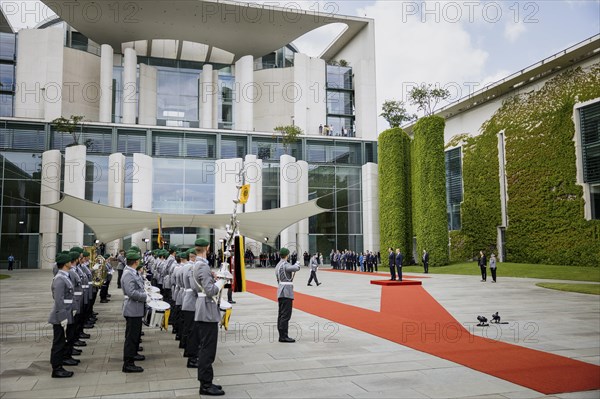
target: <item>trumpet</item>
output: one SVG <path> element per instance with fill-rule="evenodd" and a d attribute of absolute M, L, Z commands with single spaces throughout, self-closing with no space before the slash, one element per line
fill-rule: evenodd
<path fill-rule="evenodd" d="M 99 255 L 95 259 L 94 265 L 92 268 L 92 285 L 97 288 L 102 287 L 107 278 L 108 271 L 106 265 L 107 260 L 103 256 Z"/>

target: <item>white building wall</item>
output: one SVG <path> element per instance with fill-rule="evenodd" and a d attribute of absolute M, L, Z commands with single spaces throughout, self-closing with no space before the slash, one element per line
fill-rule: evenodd
<path fill-rule="evenodd" d="M 294 78 L 294 68 L 272 68 L 256 71 L 253 75 L 259 91 L 257 97 L 257 101 L 254 105 L 254 125 L 257 131 L 268 132 L 272 132 L 275 127 L 281 125 L 291 125 L 294 114 L 294 104 L 291 100 L 293 89 L 292 89 Z"/>
<path fill-rule="evenodd" d="M 84 116 L 84 120 L 99 121 L 100 89 L 100 67 L 101 61 L 98 56 L 82 51 L 69 48 L 64 48 L 64 55 L 63 72 L 64 80 L 62 92 L 62 112 L 63 116 L 78 115 Z"/>
<path fill-rule="evenodd" d="M 283 208 L 289 206 L 296 205 L 298 202 L 298 182 L 301 178 L 301 170 L 294 157 L 286 154 L 280 156 L 280 207 Z M 297 224 L 295 224 L 283 230 L 280 235 L 281 240 L 280 241 L 281 247 L 285 247 L 289 249 L 291 254 L 292 253 L 297 250 L 297 235 L 298 229 Z"/>
<path fill-rule="evenodd" d="M 153 161 L 151 157 L 143 154 L 133 154 L 133 162 L 137 169 L 133 183 L 132 192 L 132 210 L 152 211 L 153 187 Z M 143 231 L 132 234 L 131 239 L 131 246 L 135 245 L 141 248 L 146 248 L 143 239 L 151 239 L 152 230 L 148 229 L 144 229 Z"/>
<path fill-rule="evenodd" d="M 98 121 L 108 123 L 112 121 L 112 108 L 113 86 L 112 88 L 113 80 L 113 71 L 114 53 L 113 49 L 110 45 L 104 44 L 101 47 L 100 84 L 100 89 L 99 116 Z"/>
<path fill-rule="evenodd" d="M 309 171 L 307 162 L 302 160 L 297 162 L 297 164 L 301 173 L 297 183 L 297 203 L 300 204 L 308 201 L 309 189 L 308 173 Z M 300 255 L 309 250 L 309 226 L 308 219 L 303 219 L 297 223 L 298 236 L 297 237 L 297 253 Z"/>
<path fill-rule="evenodd" d="M 455 135 L 467 133 L 472 136 L 476 136 L 480 134 L 482 125 L 492 117 L 497 110 L 501 107 L 503 102 L 508 99 L 520 94 L 540 90 L 548 81 L 564 70 L 559 71 L 531 84 L 521 86 L 517 89 L 461 113 L 450 117 L 446 120 L 446 124 L 444 137 L 447 144 Z M 588 68 L 592 65 L 600 63 L 600 54 L 576 65 L 584 69 Z M 495 90 L 492 87 L 491 94 Z"/>
<path fill-rule="evenodd" d="M 137 99 L 137 56 L 135 50 L 132 48 L 126 48 L 124 52 L 123 74 L 122 103 L 122 124 L 136 124 Z"/>
<path fill-rule="evenodd" d="M 122 208 L 124 205 L 125 181 L 125 167 L 126 157 L 120 153 L 114 153 L 109 156 L 108 192 L 108 205 L 110 206 Z M 123 246 L 122 239 L 117 239 L 106 244 L 106 251 L 112 254 L 116 254 Z"/>
<path fill-rule="evenodd" d="M 215 177 L 215 214 L 231 214 L 234 208 L 233 200 L 237 197 L 238 189 L 237 191 L 238 177 L 239 173 L 243 165 L 243 160 L 240 158 L 224 159 L 216 160 L 215 163 L 217 173 Z M 218 240 L 225 238 L 225 231 L 221 229 L 215 229 L 215 246 L 217 246 Z M 236 212 L 241 213 L 242 208 L 239 204 Z"/>
<path fill-rule="evenodd" d="M 378 165 L 374 163 L 368 163 L 362 166 L 362 190 L 363 196 L 362 201 L 363 207 L 362 211 L 363 233 L 363 246 L 365 250 L 376 251 L 381 250 L 380 245 L 379 216 L 378 187 Z"/>
<path fill-rule="evenodd" d="M 235 79 L 234 117 L 234 129 L 242 131 L 253 131 L 254 127 L 254 105 L 257 95 L 254 80 L 254 74 L 253 70 L 254 64 L 253 56 L 244 56 L 235 63 Z"/>
<path fill-rule="evenodd" d="M 355 37 L 352 41 L 347 44 L 343 49 L 336 54 L 333 60 L 345 59 L 353 69 L 354 77 L 356 120 L 356 137 L 372 140 L 376 140 L 378 135 L 377 126 L 377 117 L 378 113 L 376 91 L 376 69 L 375 46 L 375 36 L 374 21 L 370 21 Z"/>
<path fill-rule="evenodd" d="M 139 116 L 138 120 L 139 124 L 152 126 L 156 125 L 157 117 L 157 68 L 144 64 L 140 64 L 139 69 Z"/>
<path fill-rule="evenodd" d="M 52 269 L 55 259 L 58 240 L 59 212 L 41 205 L 40 210 L 39 230 L 41 235 L 40 244 L 40 264 L 42 269 Z M 61 154 L 59 150 L 50 150 L 42 153 L 42 170 L 40 200 L 40 205 L 56 203 L 60 200 L 61 160 Z"/>
<path fill-rule="evenodd" d="M 262 211 L 262 160 L 258 159 L 256 155 L 246 155 L 244 160 L 245 174 L 245 184 L 250 184 L 250 195 L 248 201 L 244 206 L 244 213 Z M 246 237 L 245 244 L 246 248 L 251 249 L 256 256 L 262 251 L 262 243 Z"/>
<path fill-rule="evenodd" d="M 17 44 L 18 61 L 16 65 L 16 91 L 14 99 L 14 117 L 38 119 L 49 121 L 62 116 L 61 108 L 62 102 L 63 68 L 63 40 L 64 30 L 59 28 L 50 28 L 41 30 L 25 29 L 20 30 Z"/>
<path fill-rule="evenodd" d="M 78 198 L 85 198 L 86 153 L 86 145 L 78 145 L 65 148 L 64 186 L 64 193 Z M 67 250 L 74 246 L 83 246 L 83 242 L 84 224 L 71 216 L 63 214 L 62 237 L 62 250 Z"/>
<path fill-rule="evenodd" d="M 296 53 L 294 59 L 293 75 L 294 80 L 294 84 L 297 89 L 297 94 L 293 100 L 294 113 L 293 113 L 295 125 L 300 127 L 306 135 L 319 135 L 318 127 L 321 124 L 325 125 L 327 112 L 326 101 L 326 66 L 325 61 L 321 59 L 308 57 L 307 55 Z"/>

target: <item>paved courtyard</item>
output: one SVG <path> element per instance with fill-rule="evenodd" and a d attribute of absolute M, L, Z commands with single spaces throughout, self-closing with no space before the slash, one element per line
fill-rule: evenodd
<path fill-rule="evenodd" d="M 276 329 L 277 303 L 249 293 L 238 293 L 228 333 L 222 330 L 215 365 L 215 383 L 223 385 L 227 398 L 534 398 L 545 396 L 537 392 L 451 362 L 297 310 L 293 313 L 290 335 L 296 334 L 298 342 L 294 344 L 278 344 Z M 125 322 L 120 313 L 123 295 L 113 282 L 111 289 L 112 301 L 107 304 L 95 304 L 99 319 L 83 352 L 80 366 L 66 367 L 76 373 L 71 379 L 51 379 L 49 362 L 52 330 L 46 322 L 52 303 L 50 291 L 52 271 L 11 271 L 12 278 L 0 281 L 0 398 L 160 398 L 199 397 L 195 369 L 188 369 L 172 333 L 145 328 L 144 351 L 147 360 L 137 363 L 146 369 L 142 374 L 125 374 L 121 372 Z M 428 275 L 423 281 L 424 288 L 461 323 L 476 334 L 600 365 L 600 298 L 596 296 L 556 291 L 536 287 L 534 279 L 499 278 L 499 284 L 482 283 L 477 276 Z M 310 272 L 304 267 L 296 276 L 296 291 L 373 310 L 379 310 L 380 287 L 368 284 L 371 276 L 320 271 L 321 287 L 305 286 Z M 491 316 L 497 310 L 507 324 L 485 329 L 473 327 L 477 315 Z M 275 286 L 273 269 L 248 269 L 246 279 Z M 559 398 L 600 398 L 600 390 L 553 395 Z"/>

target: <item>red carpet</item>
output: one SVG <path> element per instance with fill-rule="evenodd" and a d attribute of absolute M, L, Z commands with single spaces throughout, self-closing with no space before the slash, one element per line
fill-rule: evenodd
<path fill-rule="evenodd" d="M 381 312 L 374 311 L 295 292 L 294 308 L 433 355 L 546 394 L 550 394 L 600 389 L 600 367 L 564 357 L 484 338 L 474 336 L 456 320 L 421 286 L 406 286 L 400 287 L 382 286 Z M 247 281 L 247 290 L 256 295 L 276 301 L 276 288 L 256 282 Z"/>

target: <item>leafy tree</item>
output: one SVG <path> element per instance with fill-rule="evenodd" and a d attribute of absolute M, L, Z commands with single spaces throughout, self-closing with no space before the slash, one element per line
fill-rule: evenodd
<path fill-rule="evenodd" d="M 413 105 L 417 105 L 417 109 L 424 112 L 424 116 L 432 116 L 436 108 L 440 101 L 447 100 L 450 96 L 449 90 L 432 86 L 432 84 L 424 85 L 426 84 L 421 84 L 420 86 L 412 88 L 408 94 L 410 103 Z"/>
<path fill-rule="evenodd" d="M 379 115 L 382 117 L 388 122 L 391 128 L 401 127 L 400 126 L 404 121 L 408 122 L 416 119 L 416 115 L 412 114 L 413 115 L 409 114 L 405 107 L 405 103 L 402 101 L 386 100 L 382 106 L 382 113 Z"/>
<path fill-rule="evenodd" d="M 71 115 L 69 119 L 62 117 L 57 118 L 52 121 L 52 124 L 55 130 L 58 131 L 68 133 L 73 137 L 73 143 L 69 146 L 75 145 L 79 145 L 79 140 L 81 136 L 81 132 L 79 135 L 75 132 L 78 128 L 81 129 L 81 125 L 80 123 L 84 117 L 77 115 Z M 86 147 L 88 144 L 86 141 Z"/>
<path fill-rule="evenodd" d="M 340 59 L 339 62 L 339 66 L 343 67 L 347 67 L 349 66 L 349 62 L 348 61 L 344 59 Z"/>
<path fill-rule="evenodd" d="M 297 126 L 293 125 L 288 125 L 284 126 L 278 126 L 274 128 L 275 131 L 281 134 L 282 140 L 282 145 L 283 143 L 285 153 L 287 154 L 289 146 L 294 143 L 298 140 L 298 136 L 303 134 L 302 129 Z"/>

